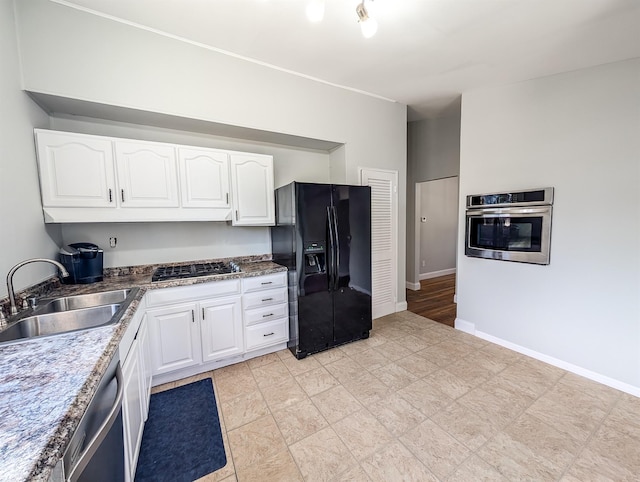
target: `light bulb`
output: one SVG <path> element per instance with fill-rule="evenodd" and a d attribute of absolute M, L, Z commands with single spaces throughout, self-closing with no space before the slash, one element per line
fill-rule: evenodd
<path fill-rule="evenodd" d="M 360 21 L 360 23 L 362 34 L 365 38 L 371 38 L 377 31 L 378 25 L 375 19 L 369 17 L 365 20 Z"/>
<path fill-rule="evenodd" d="M 324 0 L 309 0 L 311 1 L 307 4 L 306 13 L 308 20 L 312 22 L 318 22 L 322 21 L 324 15 L 325 5 Z"/>

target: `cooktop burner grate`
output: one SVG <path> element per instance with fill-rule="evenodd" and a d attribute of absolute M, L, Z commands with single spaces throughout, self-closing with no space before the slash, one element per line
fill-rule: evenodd
<path fill-rule="evenodd" d="M 152 282 L 186 278 L 219 274 L 226 274 L 234 272 L 233 268 L 228 264 L 220 262 L 213 262 L 211 263 L 197 263 L 184 265 L 168 266 L 161 266 L 156 269 L 152 276 Z"/>

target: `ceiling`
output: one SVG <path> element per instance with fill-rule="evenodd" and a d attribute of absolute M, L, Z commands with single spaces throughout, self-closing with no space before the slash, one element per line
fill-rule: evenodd
<path fill-rule="evenodd" d="M 306 0 L 52 0 L 201 44 L 225 52 L 322 81 L 406 104 L 409 120 L 437 117 L 458 106 L 461 93 L 488 86 L 515 82 L 632 58 L 640 57 L 640 0 L 366 0 L 365 5 L 379 25 L 376 35 L 366 40 L 360 33 L 355 9 L 360 0 L 326 0 L 324 21 L 310 24 L 305 15 Z"/>

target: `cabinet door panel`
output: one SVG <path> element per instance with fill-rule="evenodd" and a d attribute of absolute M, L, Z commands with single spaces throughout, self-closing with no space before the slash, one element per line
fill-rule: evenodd
<path fill-rule="evenodd" d="M 273 160 L 271 156 L 244 154 L 232 154 L 230 158 L 233 205 L 233 214 L 232 221 L 233 225 L 273 225 L 275 221 L 275 210 L 273 168 Z"/>
<path fill-rule="evenodd" d="M 139 352 L 140 346 L 138 340 L 135 340 L 123 368 L 124 395 L 123 400 L 123 425 L 124 431 L 125 453 L 126 480 L 133 480 L 144 427 L 144 416 L 142 394 L 143 387 L 142 372 L 140 364 Z"/>
<path fill-rule="evenodd" d="M 168 144 L 116 141 L 115 145 L 118 176 L 120 205 L 124 207 L 178 207 L 178 190 L 175 151 L 174 147 Z"/>
<path fill-rule="evenodd" d="M 241 299 L 237 297 L 200 303 L 203 318 L 201 326 L 203 358 L 204 361 L 217 361 L 243 352 L 243 335 L 242 318 Z"/>
<path fill-rule="evenodd" d="M 107 139 L 77 134 L 36 130 L 38 158 L 43 207 L 115 207 L 115 185 L 112 142 Z"/>
<path fill-rule="evenodd" d="M 168 307 L 164 309 L 153 310 L 148 312 L 153 364 L 153 375 L 160 374 L 199 364 L 201 360 L 201 351 L 199 339 L 199 329 L 195 314 L 196 305 L 191 304 Z"/>
<path fill-rule="evenodd" d="M 151 352 L 149 340 L 149 331 L 147 325 L 147 318 L 145 314 L 136 338 L 139 344 L 139 356 L 141 367 L 142 391 L 141 395 L 144 420 L 146 421 L 148 417 L 148 412 L 152 379 L 152 371 Z"/>
<path fill-rule="evenodd" d="M 179 147 L 178 154 L 180 172 L 181 194 L 181 207 L 202 207 L 229 208 L 229 178 L 228 157 L 227 153 L 208 149 L 190 149 Z"/>

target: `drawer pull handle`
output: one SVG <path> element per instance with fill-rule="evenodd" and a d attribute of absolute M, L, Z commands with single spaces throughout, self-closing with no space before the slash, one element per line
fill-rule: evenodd
<path fill-rule="evenodd" d="M 272 333 L 264 334 L 263 333 L 263 337 L 271 336 L 274 335 L 274 332 L 270 332 Z"/>
<path fill-rule="evenodd" d="M 270 301 L 274 300 L 272 299 L 274 298 L 267 298 L 265 299 L 260 300 L 263 302 Z"/>
<path fill-rule="evenodd" d="M 269 314 L 262 315 L 263 319 L 264 318 L 268 317 L 273 316 L 273 313 L 269 313 Z"/>
<path fill-rule="evenodd" d="M 271 281 L 267 281 L 269 282 L 261 282 L 261 285 L 266 285 L 274 283 Z"/>

